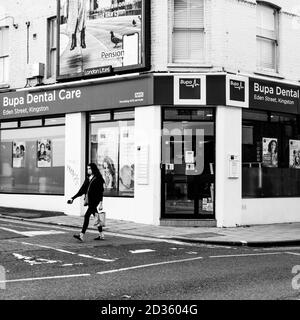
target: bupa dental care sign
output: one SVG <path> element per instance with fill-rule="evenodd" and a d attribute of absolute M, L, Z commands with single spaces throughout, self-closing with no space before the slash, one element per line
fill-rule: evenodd
<path fill-rule="evenodd" d="M 204 75 L 187 74 L 183 74 L 179 76 L 174 76 L 174 104 L 181 105 L 206 105 L 206 76 Z"/>

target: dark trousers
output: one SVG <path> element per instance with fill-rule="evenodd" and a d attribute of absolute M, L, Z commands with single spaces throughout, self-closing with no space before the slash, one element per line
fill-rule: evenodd
<path fill-rule="evenodd" d="M 90 216 L 93 215 L 95 216 L 95 214 L 97 211 L 97 209 L 92 207 L 88 207 L 88 208 L 86 212 L 84 217 L 84 221 L 82 229 L 81 233 L 82 232 L 84 235 L 87 229 L 89 224 Z M 102 232 L 102 226 L 99 226 L 98 229 L 99 232 Z"/>

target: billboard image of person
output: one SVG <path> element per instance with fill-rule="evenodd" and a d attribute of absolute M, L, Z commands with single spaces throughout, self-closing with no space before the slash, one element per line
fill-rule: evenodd
<path fill-rule="evenodd" d="M 263 155 L 263 166 L 266 167 L 278 167 L 278 140 L 275 138 L 263 138 L 263 151 L 262 149 Z"/>
<path fill-rule="evenodd" d="M 25 142 L 13 142 L 13 168 L 21 168 L 25 167 Z"/>
<path fill-rule="evenodd" d="M 142 65 L 142 50 L 143 46 L 142 41 L 144 31 L 142 25 L 144 0 L 59 0 L 59 23 L 58 34 L 59 38 L 58 77 L 73 77 L 86 76 L 90 74 L 95 75 L 94 71 L 102 67 L 121 68 Z"/>
<path fill-rule="evenodd" d="M 134 191 L 134 172 L 135 154 L 134 125 L 128 125 L 120 127 L 120 154 L 119 159 L 120 163 L 119 182 L 119 190 L 122 194 L 127 195 L 133 195 Z"/>
<path fill-rule="evenodd" d="M 51 167 L 52 165 L 52 157 L 51 144 L 51 140 L 47 139 L 42 139 L 37 142 L 37 166 L 40 167 Z"/>
<path fill-rule="evenodd" d="M 300 140 L 290 140 L 289 145 L 290 146 L 289 151 L 290 155 L 289 153 L 289 167 L 291 168 L 300 169 Z"/>
<path fill-rule="evenodd" d="M 113 192 L 117 191 L 118 171 L 117 173 L 118 165 L 118 127 L 108 127 L 106 128 L 102 128 L 98 129 L 97 157 L 97 164 L 100 171 L 105 181 L 104 188 L 106 192 Z"/>

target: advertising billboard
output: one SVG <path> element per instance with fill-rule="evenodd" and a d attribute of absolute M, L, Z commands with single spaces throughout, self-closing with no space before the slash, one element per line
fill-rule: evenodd
<path fill-rule="evenodd" d="M 146 28 L 148 28 L 146 11 L 148 12 L 147 4 L 149 4 L 149 0 L 58 0 L 58 37 L 57 74 L 58 80 L 73 78 L 87 78 L 145 69 L 148 64 L 147 59 L 148 59 L 146 47 L 147 43 L 146 34 Z"/>

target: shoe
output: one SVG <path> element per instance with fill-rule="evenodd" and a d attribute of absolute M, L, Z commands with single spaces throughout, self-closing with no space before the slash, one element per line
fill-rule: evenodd
<path fill-rule="evenodd" d="M 76 235 L 78 234 L 74 235 L 73 236 L 73 237 L 82 242 L 83 242 L 83 237 L 80 235 Z"/>
<path fill-rule="evenodd" d="M 93 240 L 104 240 L 104 235 L 102 234 L 100 235 Z"/>

